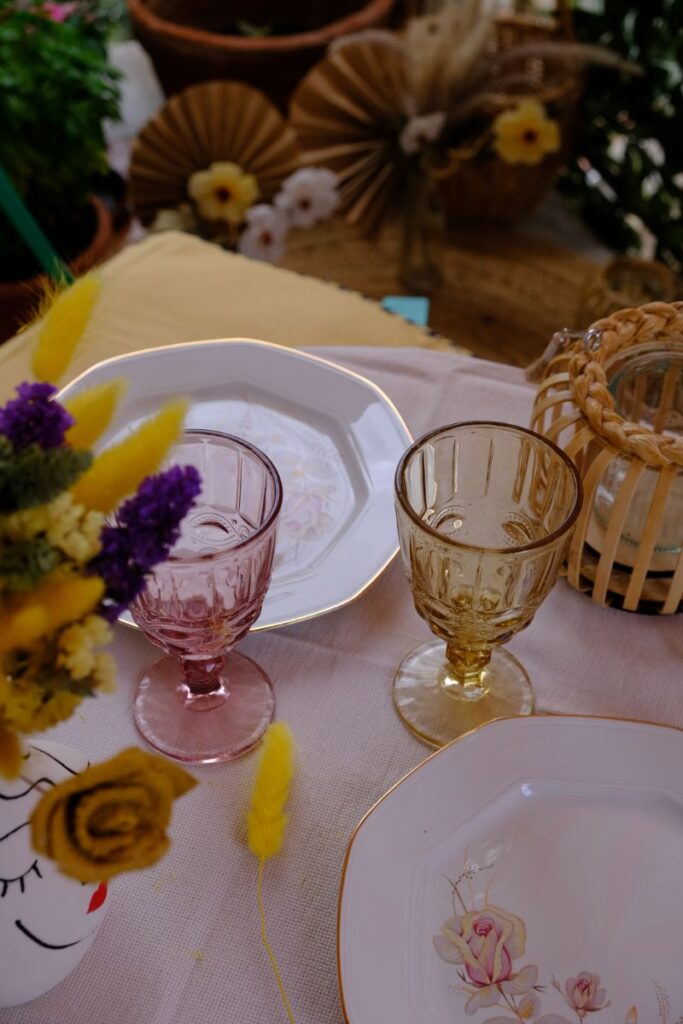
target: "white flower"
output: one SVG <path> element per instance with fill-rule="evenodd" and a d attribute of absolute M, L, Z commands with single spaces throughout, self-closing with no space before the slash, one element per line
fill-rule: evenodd
<path fill-rule="evenodd" d="M 275 200 L 277 208 L 287 213 L 293 225 L 299 227 L 310 227 L 319 221 L 330 217 L 338 205 L 339 199 L 337 191 L 337 176 L 330 170 L 318 168 L 304 168 L 295 172 L 285 180 L 280 191 Z"/>
<path fill-rule="evenodd" d="M 412 117 L 407 121 L 399 137 L 399 145 L 404 153 L 410 155 L 417 153 L 427 145 L 437 139 L 442 132 L 446 117 L 444 112 L 436 112 L 431 114 Z"/>
<path fill-rule="evenodd" d="M 190 204 L 184 203 L 175 209 L 160 209 L 157 213 L 153 222 L 150 226 L 149 230 L 154 233 L 171 230 L 182 231 L 192 231 L 196 226 L 195 219 Z"/>
<path fill-rule="evenodd" d="M 248 257 L 269 262 L 279 262 L 285 250 L 285 241 L 288 230 L 288 224 L 286 216 L 280 211 L 273 207 L 265 204 L 259 204 L 250 208 L 246 215 L 246 227 L 240 237 L 238 244 L 238 251 Z"/>

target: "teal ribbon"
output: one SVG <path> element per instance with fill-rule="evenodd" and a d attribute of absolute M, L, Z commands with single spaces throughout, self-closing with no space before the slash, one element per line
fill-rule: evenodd
<path fill-rule="evenodd" d="M 0 207 L 5 213 L 44 271 L 59 285 L 73 283 L 74 278 L 69 269 L 53 248 L 40 227 L 26 206 L 4 170 L 0 166 Z"/>

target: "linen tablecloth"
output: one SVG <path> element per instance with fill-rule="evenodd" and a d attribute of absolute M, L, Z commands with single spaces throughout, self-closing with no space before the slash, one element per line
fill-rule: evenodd
<path fill-rule="evenodd" d="M 429 752 L 406 731 L 392 707 L 390 689 L 395 668 L 406 653 L 429 635 L 427 625 L 418 618 L 399 565 L 396 561 L 355 604 L 319 619 L 249 638 L 239 647 L 268 671 L 276 687 L 278 717 L 290 723 L 297 743 L 297 771 L 292 790 L 290 823 L 283 851 L 265 867 L 265 899 L 271 939 L 278 955 L 298 1024 L 340 1024 L 336 954 L 337 895 L 343 856 L 355 825 L 376 799 Z M 110 911 L 92 947 L 74 973 L 51 992 L 26 1006 L 0 1012 L 0 1024 L 262 1024 L 284 1020 L 275 984 L 260 942 L 255 892 L 256 862 L 245 846 L 245 814 L 256 761 L 252 754 L 235 763 L 196 770 L 202 784 L 175 806 L 172 851 L 153 869 L 114 880 Z M 530 672 L 540 710 L 619 716 L 683 725 L 681 663 L 683 636 L 680 618 L 645 617 L 597 607 L 561 581 L 528 627 L 508 645 Z M 517 369 L 432 351 L 346 348 L 323 353 L 375 380 L 394 401 L 415 435 L 444 422 L 485 417 L 527 425 L 533 393 Z M 114 648 L 120 666 L 118 694 L 82 704 L 83 713 L 49 734 L 101 759 L 138 740 L 130 713 L 135 676 L 159 654 L 137 634 L 119 627 Z"/>

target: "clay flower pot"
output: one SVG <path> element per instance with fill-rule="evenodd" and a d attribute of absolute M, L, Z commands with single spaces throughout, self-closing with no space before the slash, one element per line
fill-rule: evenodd
<path fill-rule="evenodd" d="M 14 335 L 21 325 L 29 318 L 41 295 L 45 280 L 44 276 L 39 275 L 19 281 L 0 281 L 0 342 Z M 83 274 L 103 260 L 107 254 L 112 241 L 112 223 L 110 211 L 100 198 L 92 196 L 90 201 L 96 212 L 96 228 L 89 245 L 68 264 L 75 275 Z"/>
<path fill-rule="evenodd" d="M 395 0 L 337 0 L 325 4 L 326 20 L 321 24 L 306 18 L 305 11 L 309 4 L 295 3 L 286 7 L 267 0 L 233 0 L 227 3 L 218 3 L 214 0 L 128 0 L 128 9 L 134 32 L 150 55 L 164 90 L 170 95 L 196 82 L 225 79 L 235 79 L 249 83 L 262 90 L 284 111 L 293 88 L 323 54 L 330 43 L 341 36 L 383 24 L 392 10 Z M 241 19 L 257 25 L 282 22 L 284 9 L 293 25 L 300 23 L 304 27 L 289 34 L 256 37 L 234 34 L 234 24 Z M 297 8 L 302 8 L 301 16 L 297 19 Z"/>

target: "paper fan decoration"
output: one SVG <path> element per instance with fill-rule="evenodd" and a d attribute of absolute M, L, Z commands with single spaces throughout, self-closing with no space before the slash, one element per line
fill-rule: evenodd
<path fill-rule="evenodd" d="M 239 82 L 211 82 L 190 87 L 173 96 L 139 134 L 134 144 L 129 175 L 129 193 L 138 215 L 144 224 L 150 224 L 160 209 L 172 209 L 187 201 L 187 180 L 194 172 L 208 168 L 213 162 L 226 161 L 237 163 L 245 172 L 256 176 L 260 192 L 259 200 L 267 202 L 276 194 L 283 180 L 299 167 L 299 154 L 295 132 L 272 103 L 258 90 Z"/>
<path fill-rule="evenodd" d="M 307 165 L 328 167 L 339 176 L 340 206 L 350 224 L 363 224 L 370 232 L 378 226 L 389 206 L 397 197 L 405 177 L 405 157 L 399 149 L 398 138 L 407 117 L 407 68 L 402 46 L 388 39 L 352 40 L 331 51 L 301 82 L 291 101 L 290 119 L 297 133 L 302 153 L 302 162 Z"/>

